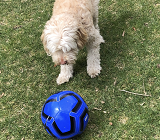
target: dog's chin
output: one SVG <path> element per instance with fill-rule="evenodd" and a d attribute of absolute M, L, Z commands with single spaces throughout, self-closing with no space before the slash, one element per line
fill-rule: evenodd
<path fill-rule="evenodd" d="M 75 61 L 77 60 L 69 60 L 71 61 L 68 60 L 64 62 L 61 62 L 53 61 L 54 63 L 54 67 L 62 65 L 71 65 L 75 64 Z"/>

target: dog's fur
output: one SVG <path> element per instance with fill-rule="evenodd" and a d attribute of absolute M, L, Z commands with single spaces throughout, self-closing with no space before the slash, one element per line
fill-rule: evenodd
<path fill-rule="evenodd" d="M 55 65 L 61 65 L 61 71 L 57 79 L 57 84 L 61 84 L 65 82 L 68 82 L 69 80 L 73 75 L 73 64 L 75 63 L 77 54 L 78 54 L 78 51 L 86 45 L 88 53 L 87 58 L 87 71 L 89 75 L 93 78 L 99 74 L 101 69 L 100 62 L 100 53 L 99 55 L 100 44 L 104 41 L 102 37 L 99 32 L 98 21 L 98 6 L 99 0 L 56 0 L 54 4 L 52 17 L 51 18 L 46 24 L 42 34 L 41 37 L 46 53 L 51 56 Z"/>

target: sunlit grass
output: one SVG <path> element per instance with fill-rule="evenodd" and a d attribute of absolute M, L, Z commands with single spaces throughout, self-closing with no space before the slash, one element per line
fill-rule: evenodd
<path fill-rule="evenodd" d="M 56 78 L 59 73 L 59 67 L 55 68 L 51 58 L 47 56 L 40 41 L 40 37 L 46 21 L 51 17 L 53 5 L 54 1 L 38 0 L 3 0 L 0 4 L 1 9 L 0 14 L 0 47 L 0 114 L 0 139 L 4 140 L 9 139 L 18 139 L 22 140 L 26 139 L 37 140 L 54 139 L 44 129 L 42 125 L 40 115 L 42 107 L 46 99 L 51 95 L 59 91 L 66 90 L 71 90 L 76 92 L 82 96 L 88 105 L 90 112 L 90 117 L 88 125 L 84 133 L 74 139 L 81 140 L 102 140 L 125 139 L 160 139 L 160 65 L 160 2 L 157 0 L 108 0 L 110 1 L 101 0 L 99 12 L 99 24 L 101 33 L 105 40 L 105 44 L 101 44 L 101 62 L 102 70 L 100 75 L 96 78 L 92 79 L 87 75 L 86 68 L 86 49 L 81 50 L 78 57 L 77 63 L 74 67 L 74 76 L 69 82 L 59 86 L 56 83 Z M 130 93 L 143 94 L 145 96 L 134 95 Z M 129 93 L 120 91 L 121 90 L 129 91 Z"/>

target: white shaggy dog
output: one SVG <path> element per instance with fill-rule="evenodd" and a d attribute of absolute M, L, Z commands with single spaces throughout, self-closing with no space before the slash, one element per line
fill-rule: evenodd
<path fill-rule="evenodd" d="M 87 71 L 91 78 L 93 78 L 99 74 L 101 70 L 100 61 L 100 56 L 99 52 L 101 43 L 104 42 L 103 38 L 100 34 L 99 32 L 98 21 L 98 6 L 99 0 L 56 0 L 54 4 L 53 13 L 51 18 L 46 24 L 42 34 L 41 37 L 46 53 L 51 56 L 55 65 L 60 65 L 61 67 L 61 71 L 57 79 L 57 84 L 61 84 L 65 82 L 68 82 L 69 80 L 73 75 L 73 64 L 75 63 L 77 54 L 78 54 L 78 51 L 86 45 L 88 54 L 87 55 Z"/>

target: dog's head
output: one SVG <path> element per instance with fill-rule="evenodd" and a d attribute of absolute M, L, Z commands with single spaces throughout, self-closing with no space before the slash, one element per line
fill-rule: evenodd
<path fill-rule="evenodd" d="M 45 26 L 45 28 L 41 36 L 41 39 L 43 43 L 45 51 L 47 52 L 47 54 L 52 56 L 53 62 L 57 65 L 71 64 L 75 63 L 76 57 L 78 53 L 79 50 L 84 46 L 87 41 L 87 34 L 85 30 L 86 29 L 83 29 L 81 25 L 80 25 L 74 20 L 68 21 L 67 17 L 65 22 L 65 19 L 56 21 L 56 20 L 53 21 L 52 19 L 47 22 Z"/>

